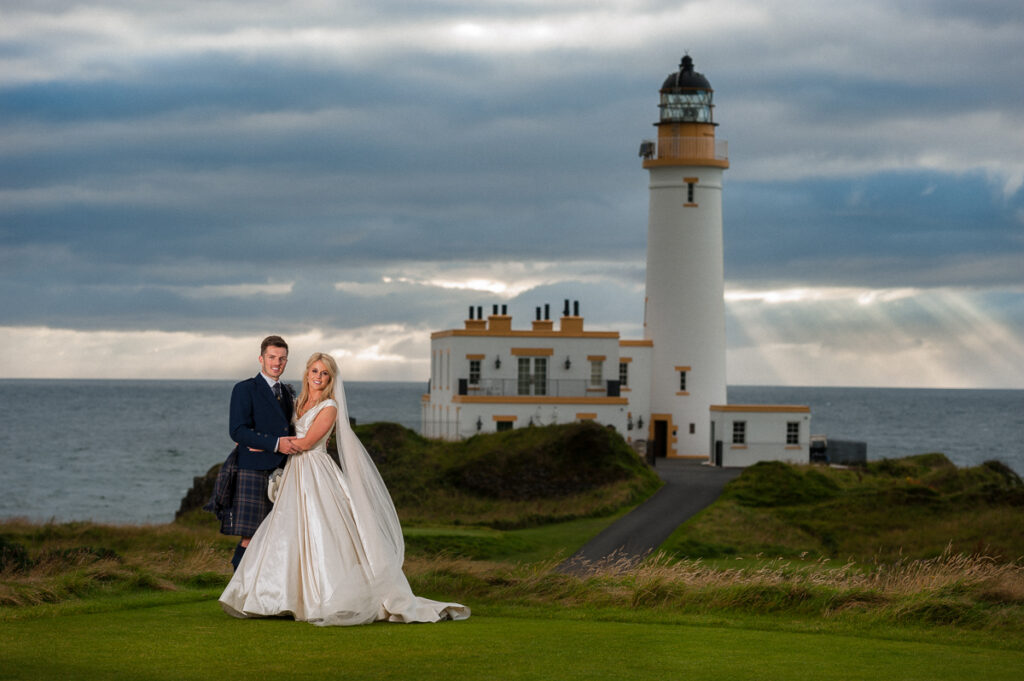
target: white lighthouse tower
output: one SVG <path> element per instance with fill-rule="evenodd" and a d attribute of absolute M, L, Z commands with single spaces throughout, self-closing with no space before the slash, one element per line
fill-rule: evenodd
<path fill-rule="evenodd" d="M 649 440 L 653 442 L 656 456 L 705 458 L 712 454 L 710 406 L 726 404 L 726 377 L 722 207 L 723 170 L 729 167 L 726 142 L 716 139 L 713 117 L 713 91 L 707 79 L 693 69 L 693 59 L 684 55 L 678 72 L 670 74 L 661 87 L 656 142 L 646 140 L 639 151 L 649 175 L 649 210 L 644 337 L 652 342 Z"/>

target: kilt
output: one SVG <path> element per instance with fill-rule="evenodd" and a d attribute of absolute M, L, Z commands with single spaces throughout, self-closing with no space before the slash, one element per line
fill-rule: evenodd
<path fill-rule="evenodd" d="M 237 472 L 236 484 L 230 519 L 226 527 L 222 526 L 222 533 L 246 537 L 251 537 L 270 511 L 273 505 L 267 494 L 268 483 L 271 470 L 256 470 L 239 468 Z"/>

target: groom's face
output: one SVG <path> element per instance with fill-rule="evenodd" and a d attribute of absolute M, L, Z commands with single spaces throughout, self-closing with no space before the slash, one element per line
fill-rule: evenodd
<path fill-rule="evenodd" d="M 259 358 L 262 372 L 270 378 L 274 380 L 279 380 L 287 364 L 288 352 L 285 348 L 272 346 L 268 346 L 263 354 Z"/>

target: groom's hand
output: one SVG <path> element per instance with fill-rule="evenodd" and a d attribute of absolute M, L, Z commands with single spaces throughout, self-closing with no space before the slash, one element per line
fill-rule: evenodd
<path fill-rule="evenodd" d="M 279 439 L 278 450 L 280 453 L 288 455 L 299 453 L 301 450 L 295 443 L 295 438 L 283 437 Z"/>

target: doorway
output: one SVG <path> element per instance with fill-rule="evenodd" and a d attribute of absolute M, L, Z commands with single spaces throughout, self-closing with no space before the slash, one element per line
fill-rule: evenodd
<path fill-rule="evenodd" d="M 654 458 L 666 458 L 667 454 L 668 423 L 666 420 L 656 419 L 653 426 L 654 434 Z"/>

